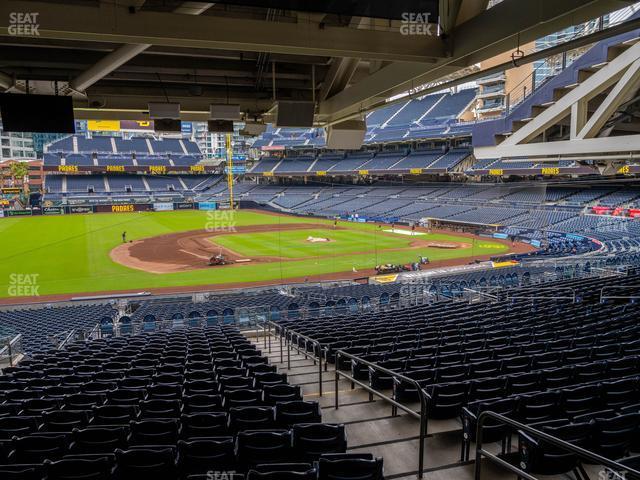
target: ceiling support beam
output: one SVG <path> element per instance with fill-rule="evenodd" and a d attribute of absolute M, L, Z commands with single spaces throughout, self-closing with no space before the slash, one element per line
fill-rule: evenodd
<path fill-rule="evenodd" d="M 346 91 L 333 96 L 320 104 L 319 111 L 322 120 L 330 123 L 354 116 L 361 110 L 367 110 L 379 103 L 381 98 L 398 95 L 416 86 L 435 81 L 453 72 L 480 62 L 496 55 L 516 48 L 518 39 L 523 44 L 573 25 L 595 18 L 624 6 L 628 6 L 629 2 L 614 0 L 540 0 L 536 1 L 506 0 L 456 27 L 451 44 L 450 56 L 432 65 L 393 63 L 352 86 Z"/>
<path fill-rule="evenodd" d="M 595 137 L 621 105 L 631 100 L 640 87 L 640 58 L 632 64 L 609 94 L 593 114 L 589 120 L 579 131 L 576 136 L 578 139 L 591 138 Z"/>
<path fill-rule="evenodd" d="M 69 82 L 69 87 L 77 92 L 84 94 L 85 90 L 136 56 L 152 46 L 152 44 L 127 44 L 123 45 L 103 58 L 91 67 Z M 193 15 L 199 15 L 214 5 L 212 2 L 193 2 L 189 1 L 184 3 L 173 12 L 175 13 Z M 139 8 L 145 1 L 141 0 L 137 6 Z"/>
<path fill-rule="evenodd" d="M 494 147 L 479 147 L 474 149 L 474 154 L 477 159 L 489 159 L 496 158 L 511 159 L 524 158 L 534 160 L 538 157 L 553 157 L 557 160 L 568 159 L 573 155 L 587 155 L 591 157 L 595 155 L 618 153 L 625 154 L 640 153 L 640 134 L 632 135 L 584 139 L 579 141 L 571 140 L 526 144 L 510 145 Z"/>
<path fill-rule="evenodd" d="M 598 71 L 575 88 L 562 97 L 552 106 L 541 113 L 502 142 L 501 146 L 514 145 L 527 143 L 537 137 L 544 131 L 572 112 L 572 106 L 580 102 L 585 103 L 607 90 L 621 79 L 631 64 L 640 59 L 640 42 L 621 54 L 606 66 Z M 582 124 L 587 122 L 585 118 L 578 118 L 574 127 L 576 135 L 582 128 Z M 586 115 L 586 106 L 573 109 L 580 115 Z"/>
<path fill-rule="evenodd" d="M 323 101 L 327 98 L 345 89 L 351 80 L 360 62 L 360 58 L 355 58 L 335 57 L 330 68 L 325 77 L 319 96 L 319 101 Z M 369 22 L 369 20 L 361 17 L 353 17 L 350 22 L 349 28 L 364 28 Z"/>
<path fill-rule="evenodd" d="M 10 76 L 0 72 L 0 89 L 4 91 L 11 89 L 14 85 L 14 79 Z"/>
<path fill-rule="evenodd" d="M 39 11 L 39 38 L 158 45 L 166 46 L 322 56 L 363 58 L 432 64 L 436 59 L 446 56 L 441 40 L 431 36 L 416 42 L 415 37 L 401 35 L 397 32 L 358 29 L 326 25 L 322 28 L 309 28 L 308 24 L 298 23 L 273 22 L 212 16 L 191 16 L 142 10 L 132 14 L 126 6 L 116 3 L 108 15 L 99 8 L 73 4 L 74 15 L 69 15 L 68 5 L 20 0 L 4 0 L 0 5 L 0 17 L 8 18 L 9 12 L 22 11 Z M 9 35 L 8 26 L 0 24 L 0 35 Z"/>
<path fill-rule="evenodd" d="M 80 74 L 72 80 L 69 85 L 73 90 L 83 93 L 91 86 L 151 46 L 150 44 L 125 44 L 108 54 L 91 67 Z"/>

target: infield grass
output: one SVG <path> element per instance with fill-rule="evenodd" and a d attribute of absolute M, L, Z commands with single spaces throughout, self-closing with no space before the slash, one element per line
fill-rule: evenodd
<path fill-rule="evenodd" d="M 262 257 L 297 258 L 321 257 L 366 252 L 377 248 L 378 250 L 408 248 L 411 242 L 411 237 L 399 235 L 392 236 L 375 233 L 367 230 L 337 229 L 328 229 L 312 229 L 285 231 L 275 231 L 246 234 L 231 234 L 217 236 L 211 239 L 213 243 L 222 246 L 247 258 Z M 308 242 L 308 237 L 329 238 L 330 242 Z"/>
<path fill-rule="evenodd" d="M 333 221 L 264 214 L 251 211 L 237 211 L 231 219 L 227 213 L 213 213 L 201 211 L 177 211 L 173 212 L 153 212 L 0 218 L 0 297 L 12 296 L 16 292 L 15 285 L 19 275 L 35 275 L 37 291 L 39 295 L 140 290 L 163 287 L 190 286 L 285 279 L 371 268 L 379 263 L 403 263 L 415 261 L 419 254 L 435 260 L 504 253 L 509 249 L 504 245 L 484 239 L 465 249 L 448 250 L 428 248 L 419 250 L 387 250 L 407 247 L 412 238 L 402 235 L 378 235 L 376 225 L 340 222 L 348 230 L 332 230 Z M 129 268 L 112 261 L 108 253 L 121 242 L 121 233 L 126 230 L 128 238 L 133 240 L 177 232 L 206 229 L 214 222 L 215 227 L 296 223 L 326 224 L 329 228 L 304 231 L 282 231 L 279 244 L 271 232 L 257 244 L 262 254 L 305 259 L 256 265 L 237 264 L 232 266 L 163 274 L 155 274 Z M 257 232 L 220 237 L 216 240 L 245 243 L 241 248 L 255 251 Z M 326 244 L 309 244 L 303 243 L 311 231 L 336 240 Z M 428 240 L 469 242 L 469 239 L 449 235 L 431 234 L 418 238 Z"/>

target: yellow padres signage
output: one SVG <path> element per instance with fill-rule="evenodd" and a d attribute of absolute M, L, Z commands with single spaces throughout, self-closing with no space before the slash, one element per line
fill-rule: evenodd
<path fill-rule="evenodd" d="M 163 174 L 167 172 L 166 166 L 160 165 L 152 165 L 148 167 L 149 172 L 153 174 Z"/>
<path fill-rule="evenodd" d="M 133 212 L 135 211 L 134 207 L 135 206 L 131 204 L 128 204 L 124 205 L 112 205 L 111 208 L 112 212 L 116 213 Z"/>

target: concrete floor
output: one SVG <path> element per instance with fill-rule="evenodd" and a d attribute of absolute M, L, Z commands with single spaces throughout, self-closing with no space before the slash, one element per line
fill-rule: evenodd
<path fill-rule="evenodd" d="M 322 410 L 323 422 L 346 424 L 349 452 L 369 452 L 384 459 L 385 479 L 390 480 L 414 480 L 418 478 L 419 420 L 403 412 L 399 415 L 392 416 L 391 405 L 378 397 L 370 401 L 368 392 L 359 387 L 352 389 L 350 381 L 343 378 L 338 381 L 339 409 L 335 410 L 335 371 L 333 365 L 329 365 L 328 371 L 323 371 L 323 393 L 319 395 L 319 378 L 318 367 L 311 358 L 307 358 L 294 349 L 290 351 L 291 369 L 287 363 L 287 348 L 285 344 L 281 355 L 279 338 L 267 336 L 267 341 L 264 336 L 252 339 L 280 372 L 287 373 L 290 384 L 301 385 L 305 400 L 319 400 Z M 471 449 L 471 461 L 462 463 L 460 459 L 461 437 L 461 424 L 458 419 L 450 420 L 430 420 L 425 443 L 424 480 L 473 480 L 475 467 L 475 444 Z M 498 480 L 515 479 L 516 475 L 483 459 L 481 480 Z M 607 478 L 599 475 L 601 467 L 586 468 L 592 480 Z M 491 451 L 499 452 L 499 444 L 485 446 Z M 558 478 L 573 479 L 573 475 L 558 477 L 539 477 L 543 479 Z M 416 411 L 420 407 L 416 405 L 407 405 Z M 513 445 L 517 446 L 517 438 L 513 438 Z"/>

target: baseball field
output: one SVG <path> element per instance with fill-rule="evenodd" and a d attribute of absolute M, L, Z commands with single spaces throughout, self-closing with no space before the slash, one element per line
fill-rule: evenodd
<path fill-rule="evenodd" d="M 371 275 L 376 264 L 415 262 L 419 256 L 427 256 L 434 266 L 468 262 L 474 259 L 509 252 L 513 247 L 505 242 L 456 234 L 417 232 L 413 237 L 408 230 L 392 232 L 389 226 L 364 223 L 340 222 L 336 225 L 333 220 L 288 216 L 248 210 L 211 212 L 190 210 L 184 211 L 22 217 L 3 218 L 0 222 L 2 245 L 0 253 L 0 297 L 61 295 L 131 291 L 178 291 L 240 286 L 321 279 L 351 278 Z M 208 259 L 221 254 L 228 264 L 209 267 Z M 126 231 L 126 243 L 121 237 Z"/>

